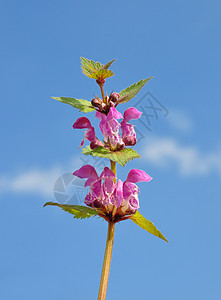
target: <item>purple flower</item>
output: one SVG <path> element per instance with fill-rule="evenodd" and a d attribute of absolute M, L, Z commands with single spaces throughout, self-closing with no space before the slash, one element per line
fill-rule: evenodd
<path fill-rule="evenodd" d="M 135 108 L 134 107 L 130 107 L 124 112 L 123 121 L 122 120 L 121 125 L 122 137 L 124 142 L 126 146 L 131 146 L 135 145 L 137 141 L 136 138 L 136 134 L 133 125 L 127 122 L 131 120 L 140 118 L 140 117 L 142 113 Z"/>
<path fill-rule="evenodd" d="M 115 107 L 111 107 L 107 116 L 97 111 L 96 113 L 96 117 L 100 119 L 100 123 L 99 126 L 104 137 L 106 145 L 112 150 L 115 150 L 120 149 L 124 147 L 124 144 L 122 139 L 119 133 L 119 129 L 120 125 L 117 120 L 118 119 L 122 118 L 122 114 L 118 112 Z"/>
<path fill-rule="evenodd" d="M 98 209 L 104 213 L 107 218 L 112 218 L 114 217 L 119 219 L 126 215 L 130 215 L 135 213 L 139 207 L 139 198 L 138 200 L 139 189 L 135 183 L 142 181 L 149 182 L 152 178 L 145 172 L 141 170 L 136 169 L 132 169 L 129 173 L 125 182 L 119 180 L 115 184 L 116 177 L 114 173 L 106 166 L 99 177 L 96 171 L 93 166 L 89 165 L 85 165 L 78 170 L 72 174 L 80 178 L 87 178 L 87 181 L 85 182 L 85 186 L 90 186 L 90 191 L 85 198 L 85 204 L 93 208 Z"/>
<path fill-rule="evenodd" d="M 133 119 L 137 119 L 143 114 L 136 109 L 132 107 L 127 109 L 124 113 L 123 121 L 120 123 L 116 120 L 122 118 L 122 115 L 117 111 L 115 107 L 111 107 L 109 112 L 107 116 L 99 112 L 96 112 L 96 117 L 100 119 L 100 125 L 99 125 L 104 137 L 106 145 L 112 150 L 120 150 L 127 146 L 131 146 L 136 144 L 136 136 L 135 131 L 133 125 L 127 122 Z M 119 128 L 121 124 L 122 138 L 119 132 Z"/>
<path fill-rule="evenodd" d="M 132 107 L 127 109 L 124 113 L 123 120 L 119 125 L 118 119 L 122 118 L 121 113 L 117 111 L 115 107 L 111 107 L 109 111 L 108 116 L 100 112 L 96 111 L 96 118 L 100 119 L 100 123 L 99 126 L 104 137 L 104 144 L 98 139 L 96 137 L 94 128 L 86 117 L 81 117 L 74 123 L 73 128 L 82 129 L 86 128 L 85 136 L 80 145 L 82 147 L 86 138 L 91 142 L 90 144 L 91 150 L 99 146 L 104 146 L 108 148 L 113 151 L 120 150 L 124 149 L 125 145 L 127 146 L 131 146 L 135 145 L 137 141 L 136 139 L 136 135 L 133 124 L 127 123 L 133 119 L 137 119 L 143 114 L 136 109 L 137 108 Z M 119 132 L 121 125 L 121 127 L 122 137 Z"/>
<path fill-rule="evenodd" d="M 89 120 L 85 117 L 81 117 L 76 120 L 77 121 L 73 124 L 73 128 L 76 129 L 82 129 L 87 128 L 87 130 L 85 132 L 85 136 L 83 140 L 81 142 L 80 146 L 81 148 L 84 144 L 84 140 L 86 139 L 90 141 L 91 142 L 90 147 L 93 149 L 99 146 L 103 146 L 103 143 L 101 142 L 96 138 L 95 131 L 94 127 L 91 124 Z"/>

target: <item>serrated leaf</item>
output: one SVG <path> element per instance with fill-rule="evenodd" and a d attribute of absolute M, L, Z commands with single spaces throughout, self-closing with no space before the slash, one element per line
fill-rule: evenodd
<path fill-rule="evenodd" d="M 120 94 L 119 103 L 125 103 L 127 102 L 137 95 L 137 94 L 146 83 L 153 77 L 149 77 L 149 78 L 142 80 L 138 81 L 140 82 L 135 83 L 129 87 L 123 90 L 118 94 Z"/>
<path fill-rule="evenodd" d="M 67 97 L 51 97 L 51 98 L 66 104 L 68 104 L 76 108 L 85 113 L 94 111 L 95 110 L 95 106 L 94 108 L 89 101 L 82 99 L 78 99 Z"/>
<path fill-rule="evenodd" d="M 94 62 L 93 60 L 86 59 L 88 58 L 81 57 L 81 66 L 83 74 L 90 78 L 97 79 L 95 80 L 100 80 L 105 79 L 114 75 L 114 73 L 110 70 L 108 70 L 108 69 L 115 60 L 113 60 L 104 65 L 98 62 Z"/>
<path fill-rule="evenodd" d="M 85 206 L 77 205 L 66 205 L 52 202 L 48 202 L 44 204 L 44 207 L 49 205 L 53 206 L 57 206 L 61 208 L 65 211 L 75 216 L 73 217 L 77 219 L 82 219 L 89 218 L 93 216 L 93 217 L 95 216 L 99 217 L 99 213 L 94 209 Z"/>
<path fill-rule="evenodd" d="M 107 63 L 103 66 L 103 69 L 109 69 L 109 68 L 114 61 L 116 61 L 116 59 L 113 60 Z"/>
<path fill-rule="evenodd" d="M 129 218 L 132 220 L 132 221 L 143 229 L 156 236 L 168 242 L 168 241 L 164 236 L 155 226 L 152 222 L 147 220 L 138 210 L 132 217 Z"/>
<path fill-rule="evenodd" d="M 82 150 L 82 153 L 85 155 L 90 155 L 100 157 L 107 158 L 119 164 L 124 167 L 126 164 L 126 163 L 135 158 L 140 158 L 140 155 L 134 150 L 130 148 L 126 148 L 120 151 L 110 151 L 109 149 L 100 146 L 92 150 L 88 145 L 87 147 Z"/>

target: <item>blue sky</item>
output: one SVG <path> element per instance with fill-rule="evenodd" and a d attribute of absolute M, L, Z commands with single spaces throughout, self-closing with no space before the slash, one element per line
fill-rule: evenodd
<path fill-rule="evenodd" d="M 116 75 L 108 80 L 105 87 L 108 93 L 121 90 L 143 78 L 155 76 L 137 97 L 120 109 L 121 113 L 149 91 L 170 113 L 164 117 L 164 111 L 160 111 L 157 118 L 151 118 L 150 131 L 137 120 L 137 129 L 144 137 L 135 147 L 142 155 L 142 160 L 135 160 L 118 169 L 119 178 L 124 179 L 131 168 L 142 168 L 154 178 L 150 183 L 140 183 L 140 211 L 160 229 L 169 240 L 169 245 L 145 232 L 128 220 L 117 225 L 107 299 L 173 300 L 210 299 L 217 300 L 221 298 L 220 275 L 221 262 L 220 257 L 221 246 L 220 231 L 221 138 L 220 134 L 221 88 L 220 54 L 221 6 L 220 1 L 124 1 L 25 1 L 2 1 L 0 10 L 1 36 L 0 58 L 1 89 L 0 132 L 1 147 L 0 166 L 0 234 L 1 238 L 0 257 L 0 296 L 2 300 L 51 299 L 96 299 L 99 283 L 106 237 L 107 224 L 99 220 L 76 221 L 69 215 L 53 207 L 42 208 L 45 201 L 55 201 L 53 190 L 54 183 L 62 174 L 73 172 L 81 163 L 82 156 L 78 147 L 84 132 L 72 130 L 72 125 L 80 114 L 70 107 L 52 100 L 49 96 L 70 96 L 89 100 L 100 91 L 94 81 L 83 76 L 80 70 L 80 55 L 104 63 L 112 59 L 117 59 L 112 68 Z M 96 127 L 98 122 L 92 113 L 89 117 Z"/>

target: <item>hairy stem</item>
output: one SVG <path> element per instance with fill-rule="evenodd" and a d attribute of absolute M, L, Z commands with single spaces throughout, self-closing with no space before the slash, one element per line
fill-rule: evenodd
<path fill-rule="evenodd" d="M 103 84 L 99 84 L 101 90 L 102 98 L 104 103 L 107 104 L 106 102 L 106 98 L 104 93 Z"/>
<path fill-rule="evenodd" d="M 107 237 L 106 246 L 103 264 L 101 279 L 100 284 L 99 292 L 98 296 L 98 300 L 105 300 L 106 298 L 106 296 L 108 281 L 109 276 L 110 268 L 112 253 L 114 237 L 115 225 L 115 223 L 111 222 L 109 222 L 108 225 L 108 230 Z"/>
<path fill-rule="evenodd" d="M 111 164 L 111 168 L 112 172 L 116 175 L 116 162 L 115 162 L 111 160 L 110 159 Z M 114 180 L 115 184 L 116 182 L 116 177 Z"/>

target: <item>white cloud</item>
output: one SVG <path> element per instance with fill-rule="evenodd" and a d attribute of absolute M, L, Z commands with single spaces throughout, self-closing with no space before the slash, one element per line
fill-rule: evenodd
<path fill-rule="evenodd" d="M 188 114 L 183 111 L 182 111 L 175 109 L 170 109 L 169 112 L 169 116 L 168 114 L 167 119 L 170 125 L 174 128 L 180 131 L 184 132 L 188 132 L 192 130 L 194 125 Z"/>
<path fill-rule="evenodd" d="M 15 175 L 5 174 L 0 174 L 0 196 L 7 193 L 24 194 L 38 195 L 50 199 L 53 195 L 54 184 L 59 177 L 65 173 L 72 172 L 76 169 L 80 167 L 82 163 L 79 156 L 73 156 L 68 162 L 68 163 L 63 166 L 53 165 L 50 167 L 44 169 L 42 168 L 31 168 L 25 171 L 19 172 L 14 172 Z"/>
<path fill-rule="evenodd" d="M 221 149 L 207 153 L 203 153 L 197 146 L 191 146 L 183 145 L 173 138 L 161 137 L 153 137 L 149 139 L 148 143 L 144 148 L 142 158 L 151 163 L 159 167 L 169 168 L 175 165 L 179 173 L 183 175 L 206 175 L 210 172 L 214 171 L 219 173 L 221 176 Z M 82 165 L 82 161 L 76 156 L 70 160 L 68 164 L 62 168 L 58 166 L 51 166 L 50 168 L 42 169 L 33 168 L 26 171 L 18 173 L 15 175 L 0 174 L 0 195 L 7 193 L 38 195 L 47 198 L 51 198 L 53 195 L 54 184 L 58 178 L 65 173 L 73 171 L 80 167 Z M 88 164 L 93 164 L 93 161 L 89 161 Z"/>
<path fill-rule="evenodd" d="M 20 193 L 33 194 L 40 195 L 46 197 L 51 197 L 53 192 L 53 188 L 55 180 L 62 174 L 63 170 L 58 167 L 53 167 L 46 170 L 35 169 L 20 173 L 14 176 L 0 175 L 0 193 L 9 193 L 7 192 Z"/>
<path fill-rule="evenodd" d="M 143 157 L 149 162 L 161 167 L 167 168 L 175 164 L 179 172 L 184 175 L 205 175 L 212 171 L 215 171 L 221 174 L 221 150 L 213 151 L 207 153 L 203 153 L 195 146 L 186 146 L 179 143 L 173 138 L 166 138 L 152 137 L 149 141 L 143 150 Z"/>

